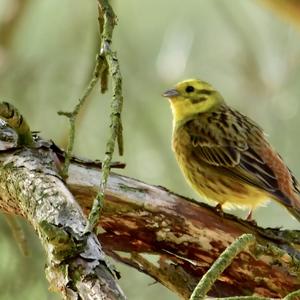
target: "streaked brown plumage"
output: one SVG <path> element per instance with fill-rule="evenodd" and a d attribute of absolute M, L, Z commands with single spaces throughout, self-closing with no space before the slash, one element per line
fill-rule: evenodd
<path fill-rule="evenodd" d="M 198 80 L 192 79 L 177 84 L 175 88 L 168 91 L 163 95 L 170 99 L 174 120 L 172 145 L 178 162 L 187 180 L 198 193 L 207 198 L 215 201 L 222 205 L 228 202 L 232 204 L 246 206 L 252 209 L 269 199 L 273 199 L 286 207 L 294 216 L 300 220 L 300 189 L 298 183 L 281 158 L 267 141 L 262 129 L 249 118 L 226 105 L 221 95 L 209 84 Z"/>

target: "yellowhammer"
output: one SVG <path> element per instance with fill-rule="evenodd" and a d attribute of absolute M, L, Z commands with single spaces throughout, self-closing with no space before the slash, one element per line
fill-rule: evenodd
<path fill-rule="evenodd" d="M 221 94 L 208 83 L 195 79 L 191 79 L 179 83 L 172 89 L 166 91 L 163 96 L 169 98 L 173 115 L 173 132 L 172 145 L 179 165 L 187 181 L 203 197 L 218 202 L 219 207 L 226 203 L 250 207 L 249 219 L 251 219 L 253 209 L 267 200 L 272 199 L 283 205 L 300 221 L 300 187 L 297 181 L 281 158 L 268 142 L 261 128 L 248 117 L 227 106 Z"/>

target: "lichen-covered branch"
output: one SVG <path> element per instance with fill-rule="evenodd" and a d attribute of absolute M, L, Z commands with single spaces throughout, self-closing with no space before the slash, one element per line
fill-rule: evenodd
<path fill-rule="evenodd" d="M 103 175 L 100 184 L 100 189 L 96 196 L 90 213 L 88 218 L 89 222 L 86 231 L 92 231 L 97 222 L 102 208 L 105 190 L 110 171 L 110 166 L 115 147 L 115 143 L 118 142 L 119 154 L 123 155 L 123 141 L 121 115 L 123 102 L 122 87 L 122 79 L 118 60 L 116 52 L 112 51 L 111 46 L 114 27 L 116 24 L 116 17 L 112 8 L 107 0 L 98 0 L 98 6 L 99 16 L 98 18 L 101 38 L 100 41 L 100 53 L 97 57 L 93 75 L 85 91 L 72 112 L 64 112 L 60 111 L 59 114 L 68 117 L 70 124 L 70 128 L 68 145 L 65 157 L 64 166 L 62 172 L 63 179 L 67 177 L 73 149 L 75 137 L 75 127 L 76 119 L 83 105 L 100 78 L 101 90 L 103 94 L 107 89 L 109 75 L 112 81 L 112 90 L 113 94 L 111 106 L 111 112 L 110 135 L 106 144 L 105 156 L 103 162 Z"/>
<path fill-rule="evenodd" d="M 93 229 L 97 222 L 103 205 L 104 195 L 110 171 L 110 165 L 114 151 L 116 140 L 119 148 L 119 154 L 123 156 L 123 141 L 121 115 L 123 102 L 122 87 L 122 79 L 118 59 L 116 53 L 111 48 L 112 38 L 114 27 L 116 23 L 116 17 L 111 6 L 110 5 L 108 0 L 98 0 L 99 8 L 99 27 L 101 35 L 101 46 L 100 55 L 106 63 L 105 72 L 102 73 L 101 81 L 102 87 L 102 91 L 106 91 L 107 87 L 108 75 L 110 75 L 112 80 L 112 89 L 113 95 L 111 105 L 111 112 L 110 135 L 106 144 L 105 156 L 103 162 L 103 175 L 100 184 L 100 189 L 95 198 L 88 218 L 90 227 L 90 229 Z"/>
<path fill-rule="evenodd" d="M 177 195 L 161 187 L 152 186 L 134 179 L 112 173 L 109 178 L 105 195 L 105 203 L 100 220 L 98 237 L 106 254 L 149 275 L 179 295 L 182 299 L 188 299 L 199 281 L 224 250 L 241 235 L 247 233 L 255 236 L 256 243 L 241 252 L 224 271 L 219 277 L 208 294 L 214 297 L 252 296 L 259 297 L 282 298 L 300 288 L 300 233 L 296 231 L 286 231 L 275 229 L 264 229 L 226 214 L 221 216 L 212 208 Z M 101 249 L 94 235 L 90 233 L 84 234 L 85 220 L 78 203 L 87 216 L 94 198 L 99 190 L 99 178 L 101 171 L 97 165 L 83 160 L 71 160 L 67 185 L 71 193 L 66 188 L 49 164 L 61 157 L 60 153 L 53 159 L 59 149 L 53 145 L 42 142 L 40 147 L 33 149 L 22 149 L 0 153 L 1 168 L 0 185 L 0 208 L 9 213 L 22 215 L 30 221 L 36 229 L 48 253 L 49 279 L 66 294 L 90 289 L 84 275 L 79 279 L 74 278 L 74 273 L 79 265 L 103 267 L 112 280 L 112 274 L 107 268 Z M 86 240 L 88 249 L 92 244 L 97 254 L 91 260 L 91 251 L 86 252 L 82 247 Z M 158 259 L 155 263 L 149 260 L 147 254 L 155 255 Z"/>
<path fill-rule="evenodd" d="M 208 294 L 217 297 L 246 296 L 257 295 L 263 297 L 282 298 L 288 294 L 300 288 L 300 266 L 299 259 L 300 233 L 296 231 L 283 231 L 276 229 L 262 229 L 248 222 L 240 220 L 229 215 L 220 216 L 215 210 L 206 205 L 197 203 L 168 191 L 163 188 L 149 185 L 127 177 L 111 174 L 107 184 L 105 203 L 100 221 L 102 230 L 98 236 L 107 254 L 151 276 L 175 292 L 181 297 L 185 299 L 189 298 L 196 285 L 213 263 L 230 244 L 242 234 L 249 233 L 255 236 L 257 241 L 255 245 L 240 253 L 218 279 Z M 81 206 L 88 213 L 93 198 L 98 190 L 97 179 L 100 174 L 99 170 L 87 168 L 78 164 L 72 164 L 67 184 Z M 148 261 L 146 254 L 157 255 L 157 263 Z"/>
<path fill-rule="evenodd" d="M 210 289 L 215 282 L 220 276 L 223 271 L 227 268 L 238 254 L 247 247 L 251 244 L 253 244 L 255 240 L 254 236 L 250 234 L 244 234 L 236 239 L 232 244 L 227 247 L 201 279 L 194 290 L 190 298 L 190 300 L 204 299 Z"/>
<path fill-rule="evenodd" d="M 298 291 L 295 291 L 289 294 L 285 297 L 284 298 L 283 300 L 299 300 L 300 296 L 300 290 L 296 290 Z"/>
<path fill-rule="evenodd" d="M 115 280 L 115 273 L 108 264 L 99 242 L 95 234 L 85 232 L 87 220 L 80 207 L 73 196 L 59 177 L 57 171 L 54 158 L 56 154 L 49 149 L 45 143 L 34 148 L 26 148 L 12 149 L 8 152 L 2 152 L 0 156 L 0 210 L 10 214 L 20 214 L 29 221 L 37 232 L 46 252 L 47 258 L 47 266 L 46 273 L 52 289 L 61 293 L 65 299 L 126 299 Z"/>

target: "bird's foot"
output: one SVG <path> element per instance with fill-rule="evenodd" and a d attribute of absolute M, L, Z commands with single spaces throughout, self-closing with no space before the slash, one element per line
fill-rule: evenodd
<path fill-rule="evenodd" d="M 252 216 L 253 212 L 251 208 L 246 218 L 247 222 L 248 220 L 249 222 L 253 220 L 252 217 L 253 219 L 253 214 Z"/>
<path fill-rule="evenodd" d="M 253 210 L 251 209 L 248 214 L 246 218 L 246 221 L 252 224 L 252 225 L 257 226 L 257 222 L 253 219 Z"/>
<path fill-rule="evenodd" d="M 221 216 L 224 216 L 224 213 L 222 209 L 222 204 L 220 203 L 218 203 L 215 207 L 216 212 Z"/>

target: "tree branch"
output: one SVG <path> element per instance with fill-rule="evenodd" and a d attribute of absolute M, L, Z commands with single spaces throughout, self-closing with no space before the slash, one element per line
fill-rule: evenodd
<path fill-rule="evenodd" d="M 57 158 L 55 153 L 43 142 L 35 148 L 20 148 L 0 153 L 0 210 L 12 214 L 18 213 L 29 221 L 37 232 L 46 252 L 47 258 L 47 264 L 46 273 L 52 290 L 59 291 L 65 299 L 125 299 L 125 296 L 115 281 L 115 275 L 106 260 L 101 247 L 95 234 L 85 231 L 87 220 L 80 207 L 72 195 L 57 174 L 56 164 Z"/>
<path fill-rule="evenodd" d="M 109 255 L 149 275 L 185 299 L 189 298 L 197 283 L 223 251 L 238 237 L 245 233 L 253 234 L 256 238 L 256 243 L 241 252 L 217 280 L 208 294 L 215 297 L 225 297 L 257 295 L 263 297 L 281 298 L 300 288 L 299 248 L 300 244 L 300 231 L 287 231 L 275 229 L 263 229 L 227 214 L 221 216 L 212 208 L 172 193 L 164 188 L 149 185 L 134 179 L 112 173 L 108 181 L 104 206 L 98 230 L 98 236 L 105 252 Z M 57 148 L 43 140 L 39 149 L 23 149 L 1 153 L 0 158 L 1 163 L 0 178 L 0 208 L 7 212 L 22 215 L 32 223 L 39 235 L 48 255 L 48 263 L 51 276 L 47 275 L 55 287 L 63 290 L 65 295 L 69 290 L 78 292 L 82 284 L 88 282 L 85 275 L 77 282 L 74 278 L 74 273 L 80 264 L 87 267 L 96 265 L 106 271 L 112 281 L 112 275 L 108 270 L 100 246 L 92 233 L 84 235 L 83 231 L 86 220 L 72 196 L 53 170 L 53 157 Z M 98 179 L 102 171 L 95 165 L 79 160 L 71 161 L 67 186 L 85 213 L 89 212 L 93 199 L 99 190 Z M 146 253 L 157 256 L 157 262 L 150 261 Z M 88 250 L 92 243 L 97 255 Z M 82 250 L 81 246 L 87 238 L 87 248 Z M 120 291 L 114 283 L 113 291 Z M 63 272 L 70 266 L 67 276 Z M 86 260 L 86 253 L 92 255 Z"/>
<path fill-rule="evenodd" d="M 107 254 L 151 276 L 175 292 L 184 299 L 188 299 L 197 283 L 228 245 L 232 243 L 236 238 L 245 233 L 252 233 L 256 238 L 257 242 L 239 255 L 220 277 L 209 294 L 213 296 L 225 296 L 248 295 L 256 294 L 267 297 L 280 298 L 295 290 L 300 288 L 299 253 L 300 235 L 299 231 L 287 231 L 275 229 L 263 229 L 229 215 L 221 216 L 210 207 L 204 204 L 196 203 L 190 200 L 170 192 L 164 188 L 152 186 L 124 176 L 112 174 L 108 182 L 104 207 L 100 222 L 101 230 L 98 236 Z M 83 165 L 71 164 L 70 174 L 67 184 L 84 211 L 88 212 L 93 198 L 98 189 L 97 180 L 100 171 L 96 169 L 87 169 Z M 153 254 L 157 256 L 157 264 L 150 263 L 144 254 Z"/>
<path fill-rule="evenodd" d="M 214 283 L 219 278 L 221 274 L 232 262 L 237 255 L 243 250 L 251 244 L 255 243 L 255 237 L 250 234 L 243 234 L 230 245 L 224 251 L 213 264 L 210 268 L 201 279 L 194 290 L 190 298 L 190 300 L 204 299 Z"/>

